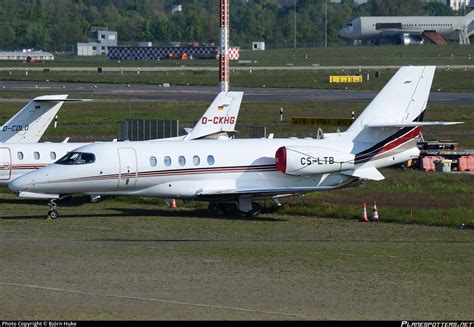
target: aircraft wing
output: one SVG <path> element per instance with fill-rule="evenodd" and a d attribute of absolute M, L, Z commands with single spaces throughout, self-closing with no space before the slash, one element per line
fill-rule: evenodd
<path fill-rule="evenodd" d="M 249 197 L 255 199 L 268 199 L 292 196 L 306 192 L 329 190 L 342 187 L 341 185 L 335 186 L 294 187 L 278 188 L 262 188 L 260 189 L 256 188 L 252 189 L 242 188 L 224 190 L 214 191 L 208 191 L 204 190 L 196 194 L 196 198 L 203 201 L 235 201 L 242 197 Z"/>

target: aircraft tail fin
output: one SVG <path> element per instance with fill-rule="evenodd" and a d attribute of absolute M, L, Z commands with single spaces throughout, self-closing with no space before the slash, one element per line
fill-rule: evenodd
<path fill-rule="evenodd" d="M 346 132 L 359 134 L 359 140 L 364 135 L 360 135 L 367 125 L 383 124 L 389 122 L 392 124 L 397 123 L 411 123 L 415 121 L 421 121 L 424 112 L 426 108 L 435 71 L 436 66 L 408 66 L 400 68 L 392 78 L 370 103 L 349 128 Z"/>
<path fill-rule="evenodd" d="M 200 139 L 208 137 L 212 137 L 224 132 L 228 133 L 235 132 L 235 127 L 243 96 L 243 92 L 220 92 L 197 123 L 189 133 L 185 136 L 184 140 L 189 140 Z"/>
<path fill-rule="evenodd" d="M 354 146 L 352 151 L 356 156 L 356 163 L 363 163 L 379 159 L 386 160 L 391 157 L 394 162 L 398 158 L 395 154 L 403 153 L 403 157 L 413 157 L 420 153 L 416 145 L 422 126 L 431 125 L 442 125 L 448 123 L 438 122 L 422 123 L 424 113 L 426 109 L 435 70 L 435 66 L 408 66 L 400 68 L 397 72 L 350 127 L 347 131 L 352 138 Z"/>
<path fill-rule="evenodd" d="M 38 142 L 51 122 L 56 116 L 64 102 L 70 102 L 87 101 L 89 100 L 71 99 L 67 99 L 68 95 L 44 95 L 35 98 L 27 104 L 16 114 L 2 126 L 0 128 L 0 142 L 9 143 L 34 143 Z"/>

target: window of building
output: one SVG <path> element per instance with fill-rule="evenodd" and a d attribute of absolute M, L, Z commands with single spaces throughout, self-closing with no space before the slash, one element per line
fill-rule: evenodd
<path fill-rule="evenodd" d="M 212 155 L 208 155 L 207 159 L 207 163 L 210 165 L 214 165 L 215 161 L 214 157 Z"/>
<path fill-rule="evenodd" d="M 150 159 L 150 166 L 155 167 L 157 166 L 157 158 L 155 156 L 151 156 Z"/>
<path fill-rule="evenodd" d="M 38 152 L 34 152 L 34 158 L 35 160 L 39 160 L 40 158 L 40 153 Z"/>
<path fill-rule="evenodd" d="M 172 162 L 170 157 L 169 156 L 165 156 L 164 158 L 164 162 L 165 166 L 171 166 L 171 164 Z"/>
<path fill-rule="evenodd" d="M 179 156 L 178 161 L 178 162 L 180 166 L 184 166 L 186 164 L 186 160 L 184 156 Z"/>
<path fill-rule="evenodd" d="M 197 166 L 200 164 L 200 157 L 196 155 L 194 156 L 193 157 L 193 163 L 196 167 Z"/>
<path fill-rule="evenodd" d="M 50 156 L 51 160 L 56 160 L 56 153 L 54 152 L 50 152 Z"/>
<path fill-rule="evenodd" d="M 24 156 L 22 152 L 18 152 L 17 155 L 17 157 L 19 160 L 23 160 L 24 158 Z"/>

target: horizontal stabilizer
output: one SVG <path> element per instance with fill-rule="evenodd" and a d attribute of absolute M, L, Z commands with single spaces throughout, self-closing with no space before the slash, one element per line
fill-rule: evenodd
<path fill-rule="evenodd" d="M 369 123 L 365 125 L 365 127 L 372 128 L 383 128 L 400 127 L 402 128 L 405 127 L 430 126 L 445 126 L 452 125 L 463 124 L 463 122 L 405 122 L 407 123 L 401 122 L 384 122 L 382 123 Z"/>
<path fill-rule="evenodd" d="M 385 179 L 385 177 L 374 167 L 367 167 L 369 168 L 364 168 L 352 170 L 349 170 L 341 172 L 341 174 L 356 177 L 363 179 L 379 181 Z"/>
<path fill-rule="evenodd" d="M 37 193 L 20 191 L 18 195 L 19 195 L 19 197 L 29 198 L 44 199 L 59 199 L 61 195 L 57 194 L 51 194 Z"/>
<path fill-rule="evenodd" d="M 66 95 L 48 95 L 44 96 L 40 96 L 33 99 L 34 102 L 91 102 L 95 100 L 91 99 L 70 99 L 64 98 L 68 96 Z"/>

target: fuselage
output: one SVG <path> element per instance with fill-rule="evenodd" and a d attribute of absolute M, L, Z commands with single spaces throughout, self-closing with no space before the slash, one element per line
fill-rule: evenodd
<path fill-rule="evenodd" d="M 227 196 L 243 194 L 286 194 L 343 187 L 359 178 L 339 173 L 344 165 L 338 163 L 334 167 L 334 151 L 347 153 L 353 166 L 364 166 L 384 167 L 403 162 L 419 155 L 416 145 L 411 136 L 386 153 L 373 160 L 365 160 L 358 162 L 354 154 L 362 150 L 350 140 L 354 137 L 341 133 L 332 135 L 324 139 L 250 139 L 196 140 L 189 142 L 149 142 L 120 142 L 104 144 L 93 144 L 79 148 L 74 151 L 94 158 L 93 162 L 75 164 L 71 162 L 57 163 L 33 173 L 24 176 L 10 183 L 10 188 L 15 191 L 55 194 L 83 193 L 93 195 L 121 194 L 209 200 L 220 195 Z M 311 155 L 303 154 L 295 160 L 295 164 L 307 169 L 312 165 L 320 166 L 321 173 L 294 175 L 285 174 L 277 168 L 275 154 L 280 147 L 316 149 Z M 326 174 L 324 167 L 328 167 Z"/>
<path fill-rule="evenodd" d="M 359 17 L 354 19 L 339 31 L 339 35 L 345 38 L 360 40 L 374 39 L 387 36 L 406 33 L 410 34 L 413 33 L 420 34 L 426 31 L 433 31 L 438 33 L 448 39 L 458 39 L 460 29 L 466 28 L 466 19 L 462 16 L 445 16 L 441 17 L 419 16 L 392 17 L 386 16 L 377 16 L 373 17 Z"/>

